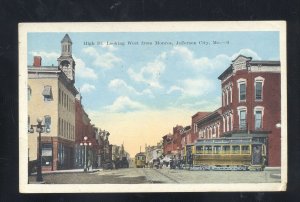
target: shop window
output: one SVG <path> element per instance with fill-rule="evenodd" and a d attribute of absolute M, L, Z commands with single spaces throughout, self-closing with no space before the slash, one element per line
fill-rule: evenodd
<path fill-rule="evenodd" d="M 45 143 L 43 144 L 42 145 L 42 166 L 51 166 L 52 164 L 52 144 L 50 143 Z"/>

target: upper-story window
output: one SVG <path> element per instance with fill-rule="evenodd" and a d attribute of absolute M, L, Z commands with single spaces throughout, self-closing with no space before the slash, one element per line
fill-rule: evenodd
<path fill-rule="evenodd" d="M 42 94 L 44 97 L 44 101 L 52 101 L 53 99 L 52 90 L 51 86 L 47 85 L 43 87 L 45 88 L 44 89 L 42 93 Z"/>
<path fill-rule="evenodd" d="M 49 133 L 51 128 L 51 117 L 48 115 L 47 115 L 44 117 L 45 123 L 46 132 Z"/>
<path fill-rule="evenodd" d="M 239 79 L 237 82 L 238 84 L 239 94 L 239 102 L 246 101 L 246 79 L 241 79 L 243 78 Z"/>
<path fill-rule="evenodd" d="M 237 108 L 238 113 L 239 117 L 239 129 L 242 130 L 246 130 L 247 128 L 247 108 L 243 106 L 241 106 Z"/>
<path fill-rule="evenodd" d="M 246 129 L 246 110 L 241 110 L 240 113 L 240 129 Z"/>
<path fill-rule="evenodd" d="M 263 90 L 264 78 L 262 77 L 256 77 L 255 80 L 255 84 L 254 82 L 255 88 L 255 100 L 258 101 L 262 100 L 263 98 Z"/>
<path fill-rule="evenodd" d="M 262 100 L 262 82 L 256 82 L 255 85 L 255 99 L 258 100 Z"/>
<path fill-rule="evenodd" d="M 241 83 L 240 86 L 240 101 L 245 101 L 246 99 L 246 84 L 245 83 Z"/>
<path fill-rule="evenodd" d="M 254 109 L 255 126 L 255 129 L 261 129 L 263 126 L 263 119 L 264 107 L 260 106 L 256 106 Z"/>

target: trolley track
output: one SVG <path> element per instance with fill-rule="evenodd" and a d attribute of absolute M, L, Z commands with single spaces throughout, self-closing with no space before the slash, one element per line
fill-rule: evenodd
<path fill-rule="evenodd" d="M 150 183 L 181 183 L 179 182 L 173 178 L 163 173 L 157 169 L 141 169 L 143 173 L 146 177 L 149 182 L 150 180 Z"/>

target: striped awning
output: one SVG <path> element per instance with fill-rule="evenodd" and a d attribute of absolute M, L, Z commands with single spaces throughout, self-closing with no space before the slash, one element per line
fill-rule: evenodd
<path fill-rule="evenodd" d="M 51 86 L 44 86 L 44 89 L 42 93 L 43 96 L 51 96 L 52 95 Z"/>

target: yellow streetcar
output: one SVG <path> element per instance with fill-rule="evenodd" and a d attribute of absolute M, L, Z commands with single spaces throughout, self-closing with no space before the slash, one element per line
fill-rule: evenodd
<path fill-rule="evenodd" d="M 140 152 L 141 153 L 137 153 L 135 156 L 135 162 L 136 168 L 144 168 L 146 164 L 146 155 L 144 153 Z"/>
<path fill-rule="evenodd" d="M 249 138 L 234 138 L 230 138 L 208 139 L 203 139 L 199 140 L 193 145 L 187 145 L 185 148 L 185 160 L 188 165 L 190 165 L 190 168 L 196 170 L 263 170 L 266 162 L 266 145 L 260 142 L 256 142 Z"/>

